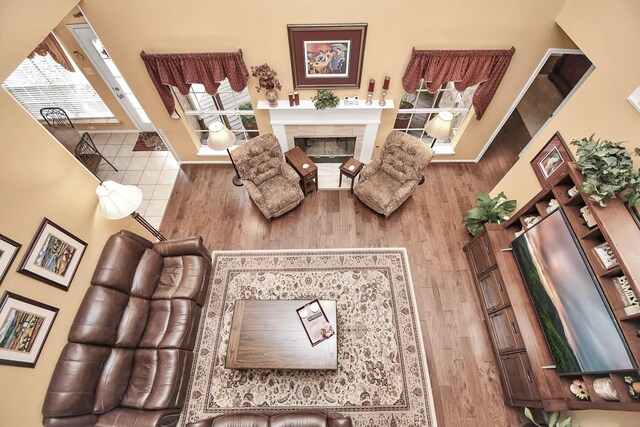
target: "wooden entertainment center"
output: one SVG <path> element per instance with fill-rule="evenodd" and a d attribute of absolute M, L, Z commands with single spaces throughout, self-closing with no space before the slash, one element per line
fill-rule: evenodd
<path fill-rule="evenodd" d="M 500 370 L 506 405 L 536 407 L 551 411 L 574 409 L 590 409 L 640 411 L 640 399 L 631 398 L 624 380 L 625 375 L 639 377 L 639 371 L 576 375 L 559 375 L 514 256 L 510 249 L 516 232 L 527 229 L 526 217 L 546 217 L 550 199 L 555 199 L 564 211 L 586 256 L 635 361 L 640 365 L 640 313 L 627 314 L 612 281 L 614 277 L 626 276 L 636 296 L 640 296 L 640 229 L 621 200 L 615 198 L 603 209 L 580 192 L 571 196 L 567 193 L 574 185 L 579 189 L 584 177 L 570 163 L 565 171 L 561 174 L 504 224 L 486 224 L 485 230 L 464 247 L 473 272 L 477 290 Z M 605 400 L 596 393 L 593 386 L 594 379 L 610 377 L 620 401 Z M 607 270 L 592 249 L 606 241 L 620 264 Z M 568 389 L 575 378 L 583 380 L 589 392 L 589 400 L 580 400 Z M 588 205 L 596 224 L 588 227 L 579 210 Z M 589 308 L 585 306 L 585 316 L 589 316 Z"/>

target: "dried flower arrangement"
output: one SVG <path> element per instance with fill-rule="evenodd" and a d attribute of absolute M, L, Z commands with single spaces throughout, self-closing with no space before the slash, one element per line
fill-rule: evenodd
<path fill-rule="evenodd" d="M 258 66 L 251 66 L 252 77 L 258 77 L 259 81 L 256 89 L 259 93 L 261 89 L 268 89 L 266 90 L 276 89 L 281 90 L 282 86 L 278 79 L 275 76 L 278 74 L 266 63 Z"/>

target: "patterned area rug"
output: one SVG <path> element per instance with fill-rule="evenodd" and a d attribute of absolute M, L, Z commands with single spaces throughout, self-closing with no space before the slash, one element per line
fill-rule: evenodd
<path fill-rule="evenodd" d="M 204 309 L 195 351 L 194 367 L 180 426 L 224 413 L 242 411 L 260 412 L 298 410 L 312 408 L 351 415 L 357 427 L 390 426 L 414 427 L 437 426 L 427 368 L 417 315 L 406 251 L 402 249 L 313 250 L 237 252 L 214 252 L 212 282 Z M 316 298 L 337 300 L 338 371 L 226 370 L 224 366 L 235 299 L 290 299 L 311 300 Z"/>
<path fill-rule="evenodd" d="M 134 146 L 133 151 L 168 151 L 161 138 L 156 132 L 141 132 Z"/>

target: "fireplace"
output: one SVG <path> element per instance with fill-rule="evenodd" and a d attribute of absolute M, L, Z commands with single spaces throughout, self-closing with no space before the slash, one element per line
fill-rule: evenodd
<path fill-rule="evenodd" d="M 356 141 L 356 137 L 304 137 L 296 136 L 294 139 L 294 145 L 302 149 L 315 163 L 342 163 L 354 156 Z"/>

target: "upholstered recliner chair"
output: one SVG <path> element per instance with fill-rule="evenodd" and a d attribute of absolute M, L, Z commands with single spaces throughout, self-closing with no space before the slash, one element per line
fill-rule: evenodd
<path fill-rule="evenodd" d="M 412 136 L 398 131 L 394 131 L 389 134 L 385 142 L 380 156 L 361 171 L 359 180 L 353 190 L 359 200 L 377 212 L 387 217 L 393 212 L 411 195 L 422 178 L 424 169 L 434 156 L 434 151 L 424 143 Z"/>
<path fill-rule="evenodd" d="M 300 177 L 291 166 L 285 163 L 279 143 L 275 136 L 271 134 L 264 134 L 250 140 L 236 148 L 231 154 L 239 176 L 251 198 L 267 219 L 279 216 L 289 211 L 298 205 L 304 198 L 300 185 Z"/>

